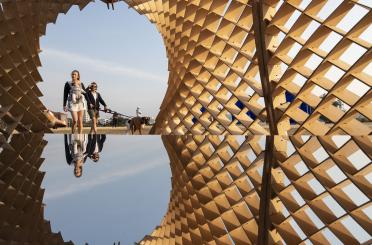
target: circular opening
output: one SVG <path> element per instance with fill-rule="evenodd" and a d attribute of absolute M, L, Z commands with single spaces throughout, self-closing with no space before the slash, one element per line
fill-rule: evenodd
<path fill-rule="evenodd" d="M 45 106 L 52 111 L 62 111 L 62 100 L 64 83 L 71 80 L 70 74 L 72 70 L 77 69 L 81 74 L 81 80 L 86 86 L 95 80 L 98 84 L 98 89 L 105 101 L 111 109 L 127 115 L 135 115 L 137 106 L 140 106 L 144 115 L 155 118 L 158 113 L 161 102 L 166 90 L 168 73 L 166 68 L 167 62 L 164 48 L 161 37 L 151 23 L 134 11 L 127 8 L 125 4 L 115 4 L 115 11 L 108 10 L 101 1 L 87 5 L 81 12 L 76 5 L 65 15 L 60 14 L 55 25 L 47 25 L 47 35 L 41 38 L 41 49 L 40 58 L 43 66 L 39 69 L 42 77 L 45 82 L 40 84 L 40 89 L 44 95 L 41 99 Z M 112 116 L 103 114 L 103 118 Z"/>

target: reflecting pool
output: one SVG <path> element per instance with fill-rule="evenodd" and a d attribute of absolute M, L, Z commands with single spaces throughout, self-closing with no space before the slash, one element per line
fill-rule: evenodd
<path fill-rule="evenodd" d="M 93 137 L 86 135 L 13 135 L 10 144 L 5 144 L 1 150 L 2 160 L 7 159 L 1 166 L 3 179 L 1 192 L 2 215 L 15 208 L 30 214 L 29 218 L 19 217 L 25 220 L 15 227 L 10 226 L 8 230 L 2 228 L 2 232 L 7 232 L 8 237 L 16 236 L 17 228 L 22 236 L 29 234 L 26 230 L 32 231 L 35 224 L 45 223 L 44 219 L 50 222 L 51 232 L 56 233 L 60 232 L 64 241 L 71 241 L 75 244 L 119 244 L 131 244 L 140 240 L 154 229 L 166 212 L 170 189 L 170 176 L 169 159 L 160 138 L 156 136 L 136 137 L 124 137 L 109 135 L 98 135 Z M 39 232 L 35 234 L 35 241 L 45 241 L 49 239 L 45 235 L 49 228 L 39 228 Z M 5 189 L 9 185 L 13 186 L 16 192 L 10 193 L 9 188 Z M 78 178 L 76 172 L 76 164 L 81 171 Z M 25 208 L 26 205 L 33 205 L 30 209 Z M 25 203 L 24 198 L 30 202 Z"/>

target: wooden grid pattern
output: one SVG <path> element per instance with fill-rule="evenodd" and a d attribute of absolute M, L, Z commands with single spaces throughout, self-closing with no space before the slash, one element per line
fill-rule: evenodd
<path fill-rule="evenodd" d="M 267 64 L 274 108 L 276 126 L 280 135 L 295 134 L 311 134 L 315 135 L 338 134 L 367 135 L 371 133 L 371 83 L 372 79 L 371 62 L 371 4 L 351 0 L 339 1 L 306 1 L 288 0 L 286 1 L 264 1 L 264 17 L 267 24 L 265 35 L 269 59 Z M 244 0 L 189 1 L 155 0 L 137 1 L 125 0 L 128 4 L 155 23 L 164 40 L 169 60 L 170 77 L 168 91 L 157 120 L 156 132 L 164 134 L 269 134 L 260 74 L 258 66 L 253 26 L 252 1 Z"/>
<path fill-rule="evenodd" d="M 129 5 L 148 17 L 151 22 L 155 23 L 164 40 L 169 62 L 169 72 L 168 89 L 158 117 L 155 132 L 162 134 L 209 134 L 220 135 L 225 133 L 230 134 L 268 134 L 265 106 L 257 61 L 255 39 L 253 33 L 253 26 L 252 9 L 247 0 L 188 1 L 152 1 L 126 1 Z M 268 17 L 274 13 L 274 8 L 268 6 Z"/>
<path fill-rule="evenodd" d="M 153 132 L 159 134 L 210 134 L 219 135 L 223 134 L 270 135 L 270 127 L 275 127 L 279 135 L 306 134 L 321 135 L 332 134 L 367 135 L 371 133 L 371 83 L 372 79 L 371 64 L 371 6 L 355 0 L 313 1 L 286 0 L 264 1 L 263 11 L 265 40 L 256 39 L 254 27 L 255 13 L 251 5 L 256 1 L 241 0 L 187 1 L 169 0 L 124 0 L 128 5 L 153 22 L 163 38 L 169 62 L 169 72 L 168 89 L 160 109 Z M 45 109 L 39 99 L 41 94 L 36 84 L 42 80 L 37 70 L 40 65 L 39 54 L 39 37 L 45 34 L 47 23 L 55 23 L 59 13 L 65 13 L 74 5 L 84 8 L 91 0 L 30 0 L 0 0 L 0 47 L 1 111 L 2 131 L 9 133 L 15 131 L 35 131 L 46 130 L 46 119 L 41 110 Z M 260 65 L 268 68 L 270 94 L 264 92 Z M 264 45 L 268 59 L 267 63 L 260 63 L 260 58 L 256 51 L 257 42 Z M 267 108 L 273 108 L 275 122 L 268 125 Z M 273 101 L 267 105 L 268 97 Z"/>
<path fill-rule="evenodd" d="M 272 172 L 273 195 L 270 202 L 270 217 L 272 225 L 269 231 L 269 244 L 369 244 L 372 240 L 372 215 L 371 211 L 372 183 L 370 177 L 372 173 L 371 155 L 372 143 L 370 137 L 332 136 L 315 137 L 295 136 L 288 138 L 276 136 L 274 140 L 275 144 L 275 162 Z M 150 235 L 144 237 L 140 244 L 257 244 L 262 172 L 264 159 L 265 137 L 254 137 L 244 138 L 236 136 L 221 137 L 207 136 L 182 137 L 162 136 L 171 161 L 172 177 L 172 190 L 168 211 L 161 223 Z"/>
<path fill-rule="evenodd" d="M 185 137 L 163 136 L 163 141 L 171 160 L 172 180 L 172 186 L 171 197 L 168 211 L 161 223 L 149 236 L 145 237 L 141 244 L 232 244 L 232 240 L 236 244 L 250 244 L 257 239 L 259 200 L 259 194 L 261 183 L 261 172 L 263 163 L 264 137 L 254 137 L 247 139 L 243 137 L 233 137 L 221 138 L 216 136 L 206 137 L 201 136 Z"/>
<path fill-rule="evenodd" d="M 72 244 L 70 243 L 65 243 L 62 238 L 61 233 L 52 233 L 50 223 L 44 219 L 44 207 L 42 203 L 44 193 L 44 189 L 40 188 L 45 173 L 38 171 L 44 160 L 41 156 L 43 150 L 47 142 L 43 139 L 43 135 L 30 135 L 15 135 L 10 139 L 2 139 L 0 145 L 1 152 L 0 155 L 0 244 L 60 244 Z"/>
<path fill-rule="evenodd" d="M 294 134 L 306 134 L 319 135 L 334 134 L 369 135 L 372 131 L 371 125 L 361 122 L 366 121 L 370 122 L 372 118 L 371 89 L 372 82 L 371 51 L 372 42 L 371 23 L 372 16 L 371 7 L 357 1 L 284 1 L 281 5 L 267 28 L 267 32 L 273 33 L 283 38 L 269 51 L 273 54 L 269 62 L 271 66 L 277 67 L 280 72 L 271 74 L 271 80 L 275 87 L 274 96 L 274 106 L 277 111 L 277 119 L 279 134 L 283 135 L 291 127 L 290 122 L 299 126 Z M 287 97 L 291 97 L 290 102 Z"/>
<path fill-rule="evenodd" d="M 369 177 L 372 173 L 371 155 L 372 143 L 370 137 L 328 136 L 324 137 L 292 137 L 288 139 L 278 139 L 279 148 L 276 149 L 277 166 L 272 169 L 272 182 L 275 195 L 271 201 L 272 209 L 271 219 L 276 231 L 287 244 L 367 244 L 372 242 L 372 216 L 371 210 L 372 183 Z"/>
<path fill-rule="evenodd" d="M 48 131 L 46 118 L 42 112 L 45 108 L 39 98 L 42 95 L 36 84 L 42 80 L 37 68 L 41 66 L 40 60 L 38 55 L 40 51 L 39 38 L 45 34 L 47 23 L 55 23 L 59 13 L 66 13 L 73 4 L 79 5 L 81 9 L 88 4 L 91 0 L 48 0 L 40 1 L 18 0 L 0 0 L 0 97 L 0 111 L 1 133 L 10 134 L 16 130 L 20 132 L 25 132 L 30 131 L 34 132 L 43 131 Z"/>
<path fill-rule="evenodd" d="M 260 216 L 265 158 L 272 149 L 266 149 L 266 140 L 273 139 L 275 160 L 271 172 L 272 195 L 269 202 L 269 215 L 272 225 L 268 228 L 269 244 L 369 244 L 372 240 L 372 214 L 371 210 L 372 184 L 371 178 L 372 172 L 372 137 L 363 136 L 292 136 L 288 138 L 279 136 L 163 136 L 162 139 L 169 156 L 172 175 L 172 186 L 168 210 L 160 224 L 148 235 L 139 244 L 258 244 Z M 50 230 L 50 223 L 44 220 L 42 200 L 44 191 L 40 187 L 44 174 L 39 169 L 44 159 L 40 158 L 43 149 L 46 144 L 41 135 L 14 135 L 9 139 L 1 138 L 0 168 L 0 241 L 34 244 L 43 241 L 47 244 L 59 244 L 63 241 L 60 233 L 54 235 Z"/>
<path fill-rule="evenodd" d="M 267 135 L 274 126 L 280 135 L 352 135 L 348 136 L 294 136 L 288 137 L 270 136 L 276 147 L 265 149 L 264 136 L 234 137 L 202 136 L 162 137 L 170 158 L 172 173 L 172 190 L 168 211 L 159 226 L 142 240 L 140 244 L 255 244 L 259 235 L 259 217 L 262 183 L 262 171 L 268 152 L 275 153 L 269 184 L 272 188 L 269 216 L 272 223 L 268 233 L 270 243 L 281 244 L 350 244 L 371 243 L 371 151 L 371 96 L 371 6 L 364 1 L 348 0 L 308 0 L 264 1 L 264 46 L 268 60 L 267 66 L 272 103 L 268 105 L 263 88 L 262 62 L 256 49 L 258 30 L 254 30 L 254 1 L 244 0 L 183 1 L 173 0 L 124 0 L 128 5 L 147 17 L 156 27 L 163 38 L 169 61 L 168 88 L 153 131 L 160 134 L 226 134 Z M 59 13 L 66 13 L 73 4 L 83 9 L 91 0 L 0 0 L 0 127 L 3 134 L 8 135 L 15 131 L 38 131 L 46 129 L 37 83 L 42 80 L 37 70 L 40 65 L 39 55 L 39 37 L 44 35 L 47 23 L 55 23 Z M 41 163 L 40 155 L 45 142 L 35 136 L 13 136 L 9 144 L 0 137 L 4 149 L 0 152 L 1 222 L 0 236 L 3 241 L 35 241 L 44 235 L 60 243 L 60 235 L 51 235 L 42 217 L 42 191 L 40 187 L 42 176 L 37 170 Z M 267 111 L 270 106 L 274 109 L 274 125 L 269 125 Z M 30 226 L 31 217 L 37 217 L 38 226 Z M 33 236 L 28 232 L 32 229 L 41 229 Z"/>

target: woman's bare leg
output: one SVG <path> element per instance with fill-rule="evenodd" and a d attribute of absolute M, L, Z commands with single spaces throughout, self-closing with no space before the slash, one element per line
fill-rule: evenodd
<path fill-rule="evenodd" d="M 76 112 L 78 113 L 78 130 L 79 134 L 82 134 L 83 126 L 83 117 L 84 111 L 80 111 Z"/>
<path fill-rule="evenodd" d="M 73 131 L 71 131 L 73 135 L 75 132 L 76 126 L 78 119 L 78 113 L 73 111 L 71 111 L 72 120 L 72 124 L 71 129 Z"/>

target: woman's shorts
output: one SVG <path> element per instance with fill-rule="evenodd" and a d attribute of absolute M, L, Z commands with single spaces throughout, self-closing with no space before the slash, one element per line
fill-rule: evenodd
<path fill-rule="evenodd" d="M 85 109 L 85 107 L 83 103 L 82 102 L 80 103 L 75 103 L 77 104 L 70 103 L 69 108 L 69 109 L 71 112 L 75 112 L 84 111 Z"/>
<path fill-rule="evenodd" d="M 95 118 L 99 118 L 99 111 L 94 109 L 90 109 L 89 108 L 88 113 L 91 119 Z"/>
<path fill-rule="evenodd" d="M 87 108 L 86 104 L 86 100 L 84 98 L 77 103 L 71 103 L 73 102 L 69 99 L 68 103 L 68 107 L 69 111 L 74 112 L 85 111 Z"/>

